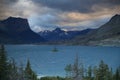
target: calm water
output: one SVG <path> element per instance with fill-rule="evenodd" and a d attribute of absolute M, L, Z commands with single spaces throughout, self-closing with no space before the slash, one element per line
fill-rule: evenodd
<path fill-rule="evenodd" d="M 94 66 L 99 64 L 100 60 L 102 60 L 106 63 L 111 67 L 114 69 L 119 66 L 120 66 L 120 47 L 96 47 L 78 46 L 55 46 L 57 47 L 59 51 L 58 52 L 54 52 L 50 51 L 52 50 L 54 46 L 46 45 L 6 45 L 6 51 L 9 58 L 14 58 L 16 60 L 17 64 L 20 64 L 21 61 L 25 66 L 27 60 L 29 59 L 31 63 L 31 65 L 33 69 L 38 75 L 43 76 L 56 76 L 56 75 L 60 76 L 64 76 L 65 74 L 64 67 L 65 69 L 66 64 L 68 64 L 73 63 L 75 58 L 76 54 L 78 54 L 80 59 L 84 64 L 84 67 L 88 67 L 90 65 L 94 65 Z"/>

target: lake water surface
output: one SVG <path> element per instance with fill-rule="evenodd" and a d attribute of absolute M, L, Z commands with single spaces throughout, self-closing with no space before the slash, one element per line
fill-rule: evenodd
<path fill-rule="evenodd" d="M 30 60 L 32 68 L 39 76 L 65 76 L 65 72 L 64 69 L 67 64 L 71 64 L 75 61 L 74 60 L 77 53 L 79 57 L 82 62 L 83 62 L 84 66 L 85 67 L 98 65 L 101 60 L 102 60 L 107 64 L 114 69 L 120 66 L 120 47 L 100 47 L 82 46 L 70 46 L 60 45 L 55 47 L 59 50 L 57 51 L 59 52 L 52 52 L 52 50 L 54 47 L 55 46 L 49 45 L 7 45 L 5 46 L 8 57 L 9 58 L 14 58 L 18 65 L 21 62 L 25 65 L 28 59 Z"/>

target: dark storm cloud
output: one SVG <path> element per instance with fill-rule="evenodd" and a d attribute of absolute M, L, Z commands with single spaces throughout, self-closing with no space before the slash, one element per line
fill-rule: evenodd
<path fill-rule="evenodd" d="M 47 29 L 51 29 L 51 30 L 55 28 L 56 26 L 60 26 L 64 29 L 69 30 L 82 29 L 94 27 L 98 27 L 106 21 L 105 19 L 107 19 L 116 14 L 120 14 L 120 0 L 0 0 L 0 20 L 2 20 L 10 16 L 17 17 L 27 18 L 31 27 L 34 31 L 44 30 Z"/>
<path fill-rule="evenodd" d="M 8 4 L 14 3 L 19 0 L 0 0 L 1 3 Z"/>
<path fill-rule="evenodd" d="M 3 9 L 8 7 L 9 9 L 9 6 L 14 5 L 14 3 L 15 3 L 19 0 L 0 0 L 0 11 L 3 7 Z"/>
<path fill-rule="evenodd" d="M 92 8 L 94 5 L 98 5 L 102 7 L 112 8 L 117 5 L 120 5 L 120 0 L 33 0 L 34 2 L 42 4 L 44 6 L 50 7 L 51 8 L 58 9 L 64 11 L 76 11 L 84 13 L 92 12 L 95 10 L 92 10 Z"/>

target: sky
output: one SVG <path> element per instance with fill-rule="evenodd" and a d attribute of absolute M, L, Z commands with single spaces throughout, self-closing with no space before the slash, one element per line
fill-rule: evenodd
<path fill-rule="evenodd" d="M 27 18 L 29 22 L 31 29 L 37 32 L 44 30 L 52 30 L 56 28 L 57 27 L 59 27 L 64 30 L 81 30 L 89 28 L 97 28 L 99 27 L 108 21 L 109 21 L 110 18 L 116 14 L 120 14 L 120 0 L 0 0 L 0 20 L 2 20 L 7 18 L 10 16 L 16 17 Z"/>

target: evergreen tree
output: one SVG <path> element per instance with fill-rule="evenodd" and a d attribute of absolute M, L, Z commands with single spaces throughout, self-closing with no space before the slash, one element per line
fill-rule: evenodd
<path fill-rule="evenodd" d="M 24 68 L 22 63 L 21 63 L 19 68 L 18 71 L 19 77 L 18 75 L 19 79 L 20 80 L 26 80 L 25 77 L 25 73 Z"/>
<path fill-rule="evenodd" d="M 79 59 L 77 54 L 75 60 L 75 61 L 73 65 L 71 65 L 71 64 L 66 66 L 65 69 L 67 73 L 69 72 L 71 76 L 72 77 L 67 79 L 79 80 L 82 80 L 84 75 L 84 70 L 82 61 L 80 64 Z"/>
<path fill-rule="evenodd" d="M 107 80 L 113 80 L 113 74 L 112 67 L 111 69 L 107 74 Z"/>
<path fill-rule="evenodd" d="M 108 78 L 109 69 L 107 64 L 105 64 L 102 60 L 99 65 L 98 74 L 98 80 L 107 80 Z"/>
<path fill-rule="evenodd" d="M 70 64 L 68 64 L 65 68 L 67 78 L 71 78 L 72 74 L 72 65 Z"/>
<path fill-rule="evenodd" d="M 14 59 L 13 59 L 9 62 L 8 69 L 8 76 L 9 80 L 18 80 L 18 67 L 17 67 Z"/>
<path fill-rule="evenodd" d="M 90 65 L 88 68 L 87 74 L 88 73 L 87 75 L 88 79 L 89 80 L 93 79 L 92 78 L 92 67 Z"/>
<path fill-rule="evenodd" d="M 25 70 L 25 75 L 27 80 L 37 80 L 37 78 L 36 74 L 32 71 L 31 66 L 29 61 L 28 59 L 27 64 Z"/>
<path fill-rule="evenodd" d="M 94 79 L 94 80 L 98 80 L 98 69 L 96 65 L 93 69 Z"/>
<path fill-rule="evenodd" d="M 118 69 L 116 69 L 114 77 L 114 80 L 120 80 L 120 75 L 119 71 L 120 73 L 119 69 L 120 71 L 119 67 Z"/>
<path fill-rule="evenodd" d="M 4 47 L 4 45 L 0 45 L 0 80 L 37 80 L 37 76 L 33 71 L 31 68 L 31 66 L 29 60 L 28 61 L 25 70 L 21 64 L 20 68 L 17 67 L 14 59 L 12 59 L 8 62 Z"/>
<path fill-rule="evenodd" d="M 8 64 L 6 55 L 4 47 L 4 45 L 0 45 L 0 80 L 8 80 Z"/>

